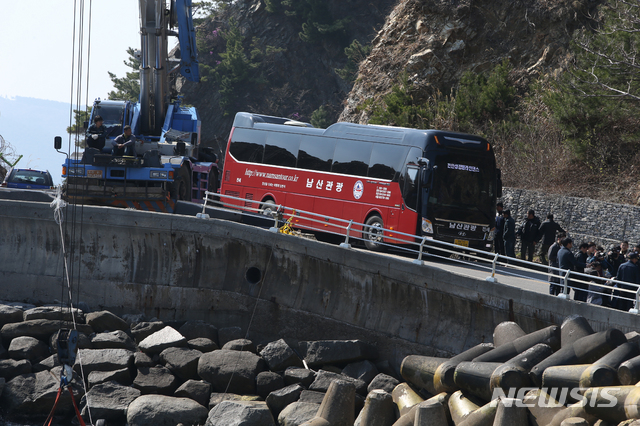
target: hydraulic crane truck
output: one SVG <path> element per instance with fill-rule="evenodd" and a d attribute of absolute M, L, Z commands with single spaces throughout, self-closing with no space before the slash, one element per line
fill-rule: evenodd
<path fill-rule="evenodd" d="M 201 123 L 195 108 L 182 106 L 179 100 L 169 101 L 169 75 L 178 71 L 189 81 L 199 82 L 199 74 L 195 36 L 192 18 L 191 0 L 139 0 L 141 45 L 140 56 L 140 96 L 138 102 L 95 99 L 91 113 L 90 122 L 97 115 L 101 116 L 107 129 L 104 149 L 85 148 L 84 152 L 72 154 L 64 163 L 62 176 L 66 179 L 64 196 L 69 202 L 126 207 L 152 211 L 173 212 L 176 200 L 201 201 L 206 190 L 217 191 L 218 171 L 215 155 L 207 148 L 200 148 Z M 135 156 L 115 156 L 111 154 L 112 141 L 123 132 L 124 125 L 129 125 L 135 138 Z M 181 59 L 179 65 L 169 70 L 167 39 L 169 35 L 179 37 Z M 56 136 L 55 148 L 60 151 L 62 139 Z M 172 31 L 177 25 L 179 32 Z"/>

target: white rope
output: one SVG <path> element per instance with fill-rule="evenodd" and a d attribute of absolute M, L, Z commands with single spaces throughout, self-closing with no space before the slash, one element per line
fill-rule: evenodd
<path fill-rule="evenodd" d="M 56 223 L 60 225 L 63 221 L 63 210 L 68 204 L 62 199 L 61 192 L 62 185 L 58 185 L 56 191 L 56 195 L 54 199 L 49 205 L 54 209 L 54 219 Z M 64 238 L 63 241 L 64 244 Z"/>
<path fill-rule="evenodd" d="M 77 331 L 77 325 L 75 316 L 73 303 L 67 256 L 64 234 L 62 227 L 63 219 L 63 210 L 68 204 L 62 199 L 61 192 L 62 185 L 58 185 L 56 192 L 56 196 L 50 205 L 54 210 L 53 214 L 55 222 L 58 224 L 60 232 L 62 250 L 64 265 L 64 276 L 66 279 L 69 302 L 69 308 L 73 324 L 73 328 Z M 82 383 L 90 425 L 93 424 L 89 400 L 87 386 L 84 380 L 84 372 L 82 360 L 80 355 L 80 351 L 77 352 L 77 357 L 81 372 L 80 382 Z M 73 377 L 69 381 L 69 386 L 74 378 Z M 63 309 L 61 305 L 61 315 L 63 315 Z"/>

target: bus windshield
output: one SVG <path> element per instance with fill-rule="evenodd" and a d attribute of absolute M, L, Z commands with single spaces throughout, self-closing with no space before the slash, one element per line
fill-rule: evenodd
<path fill-rule="evenodd" d="M 475 158 L 450 154 L 439 156 L 436 160 L 433 172 L 433 180 L 428 201 L 428 209 L 436 218 L 448 220 L 481 224 L 491 224 L 491 214 L 493 206 L 495 187 L 495 175 L 494 168 L 483 162 L 481 158 Z"/>

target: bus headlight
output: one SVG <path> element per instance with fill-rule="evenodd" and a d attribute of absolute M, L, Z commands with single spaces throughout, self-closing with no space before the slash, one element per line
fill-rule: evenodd
<path fill-rule="evenodd" d="M 432 222 L 427 219 L 423 218 L 422 221 L 422 230 L 424 233 L 433 234 L 433 227 Z"/>

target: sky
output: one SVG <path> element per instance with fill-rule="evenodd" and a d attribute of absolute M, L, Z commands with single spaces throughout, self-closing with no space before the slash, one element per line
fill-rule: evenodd
<path fill-rule="evenodd" d="M 16 167 L 28 167 L 36 169 L 50 169 L 53 161 L 57 170 L 50 170 L 55 182 L 60 183 L 59 171 L 60 156 L 53 148 L 53 138 L 57 135 L 62 136 L 66 146 L 68 136 L 66 132 L 71 111 L 70 104 L 77 104 L 77 92 L 71 93 L 72 73 L 72 68 L 74 23 L 74 4 L 78 10 L 83 1 L 85 10 L 85 30 L 80 99 L 83 108 L 86 101 L 91 104 L 95 98 L 106 98 L 109 91 L 114 90 L 107 70 L 122 78 L 130 69 L 122 63 L 128 58 L 127 47 L 140 48 L 139 24 L 139 8 L 137 0 L 0 0 L 0 27 L 5 35 L 0 42 L 0 99 L 0 134 L 13 148 L 15 156 L 9 159 L 13 161 L 20 155 L 24 156 Z M 29 99 L 49 100 L 48 104 L 36 101 L 33 113 L 16 113 L 29 103 Z M 88 14 L 90 5 L 92 14 L 90 35 L 88 28 L 89 21 Z M 47 120 L 41 121 L 35 112 L 47 115 Z M 78 11 L 76 20 L 76 29 L 80 20 Z M 89 73 L 89 82 L 87 91 L 87 69 Z M 170 47 L 175 44 L 170 38 Z M 76 51 L 80 44 L 76 41 Z"/>

